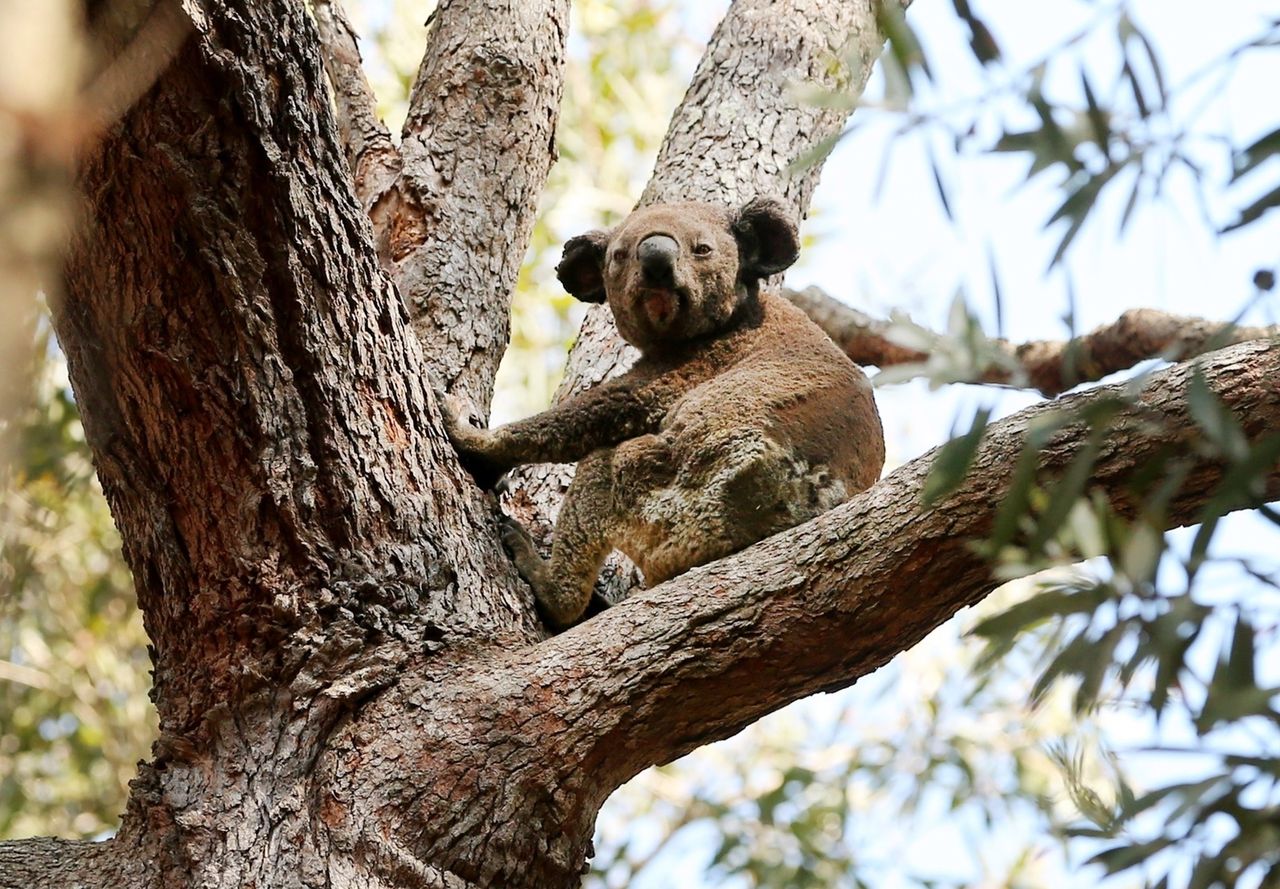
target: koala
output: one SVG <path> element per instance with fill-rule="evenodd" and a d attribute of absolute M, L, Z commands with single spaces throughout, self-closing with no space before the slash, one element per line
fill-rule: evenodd
<path fill-rule="evenodd" d="M 581 301 L 609 304 L 619 334 L 641 353 L 631 370 L 534 416 L 493 429 L 475 429 L 460 418 L 457 404 L 446 400 L 446 427 L 465 465 L 479 479 L 493 479 L 520 463 L 578 461 L 576 474 L 559 513 L 550 560 L 544 560 L 521 525 L 508 519 L 502 536 L 519 572 L 531 586 L 544 619 L 558 629 L 574 624 L 586 611 L 601 564 L 612 549 L 620 549 L 636 563 L 651 586 L 815 517 L 876 482 L 884 462 L 883 431 L 868 379 L 801 310 L 760 283 L 794 263 L 799 249 L 796 225 L 779 202 L 757 197 L 735 211 L 707 203 L 678 203 L 640 208 L 611 231 L 593 231 L 567 241 L 556 274 L 568 292 Z"/>

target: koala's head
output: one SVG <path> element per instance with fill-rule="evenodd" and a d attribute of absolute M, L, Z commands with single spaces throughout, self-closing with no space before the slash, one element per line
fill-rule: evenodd
<path fill-rule="evenodd" d="M 644 352 L 714 333 L 732 325 L 757 298 L 759 280 L 788 268 L 797 258 L 799 246 L 796 226 L 780 201 L 756 197 L 735 212 L 716 205 L 697 203 L 656 205 L 636 211 L 612 231 L 593 231 L 567 241 L 556 273 L 568 292 L 582 301 L 598 303 L 608 301 L 621 337 Z"/>

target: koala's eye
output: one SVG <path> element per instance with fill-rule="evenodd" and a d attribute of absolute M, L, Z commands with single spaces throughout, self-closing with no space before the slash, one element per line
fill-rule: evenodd
<path fill-rule="evenodd" d="M 619 247 L 614 250 L 611 257 L 614 262 L 621 262 L 626 258 L 627 252 L 624 248 Z"/>
<path fill-rule="evenodd" d="M 713 248 L 709 244 L 703 243 L 699 243 L 693 247 L 693 254 L 700 256 L 705 256 L 710 254 Z"/>

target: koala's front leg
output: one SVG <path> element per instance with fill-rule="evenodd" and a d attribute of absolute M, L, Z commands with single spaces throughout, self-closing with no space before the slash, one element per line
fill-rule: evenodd
<path fill-rule="evenodd" d="M 464 468 L 473 476 L 480 487 L 487 490 L 493 488 L 503 474 L 517 464 L 503 459 L 504 453 L 495 431 L 474 426 L 468 420 L 468 405 L 463 400 L 451 395 L 443 395 L 441 399 L 442 414 L 446 432 L 458 453 Z"/>
<path fill-rule="evenodd" d="M 451 396 L 443 398 L 446 429 L 468 468 L 481 484 L 494 481 L 513 466 L 529 463 L 576 462 L 596 450 L 657 430 L 666 412 L 687 384 L 674 376 L 651 376 L 634 370 L 579 394 L 539 414 L 490 430 L 475 428 L 464 420 L 464 402 Z"/>

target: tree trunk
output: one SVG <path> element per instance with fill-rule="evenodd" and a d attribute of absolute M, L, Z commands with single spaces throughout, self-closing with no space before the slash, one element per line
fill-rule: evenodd
<path fill-rule="evenodd" d="M 396 170 L 394 157 L 356 193 L 325 86 L 316 24 L 294 0 L 183 0 L 194 26 L 155 85 L 79 165 L 87 216 L 66 263 L 66 297 L 54 315 L 103 486 L 123 539 L 152 643 L 161 738 L 136 779 L 118 837 L 100 844 L 33 840 L 0 845 L 0 886 L 173 887 L 570 887 L 579 881 L 598 808 L 621 782 L 814 691 L 847 685 L 992 588 L 994 581 L 968 544 L 984 534 L 1035 410 L 998 424 L 977 456 L 973 478 L 931 509 L 918 501 L 928 456 L 820 519 L 663 585 L 557 637 L 548 638 L 497 539 L 494 503 L 473 486 L 444 437 L 428 374 L 447 364 L 480 404 L 487 401 L 491 367 L 461 359 L 430 298 L 412 299 L 424 315 L 412 320 L 388 268 L 374 185 Z M 649 200 L 678 193 L 735 200 L 771 186 L 803 210 L 817 175 L 783 181 L 788 163 L 843 125 L 839 118 L 800 107 L 777 90 L 777 63 L 798 77 L 821 70 L 848 33 L 858 46 L 850 79 L 862 83 L 879 44 L 871 3 L 738 0 L 719 32 L 674 125 Z M 472 232 L 506 230 L 498 241 L 467 239 L 466 312 L 504 313 L 539 175 L 513 182 L 509 162 L 477 163 L 466 186 L 448 193 Z M 1124 509 L 1126 474 L 1154 452 L 1183 445 L 1196 429 L 1185 408 L 1186 367 L 1152 378 L 1138 422 L 1119 421 L 1094 483 Z M 1251 342 L 1207 359 L 1204 376 L 1253 437 L 1280 425 L 1280 346 Z M 514 47 L 528 30 L 562 41 L 563 4 L 548 4 L 543 20 L 484 11 L 498 45 Z M 484 53 L 451 40 L 485 4 L 442 4 L 430 53 Z M 1188 521 L 1221 467 L 1197 462 L 1166 523 Z M 424 118 L 457 116 L 427 59 L 417 93 Z M 1082 442 L 1082 432 L 1066 428 L 1043 454 L 1043 473 L 1058 473 Z M 543 56 L 497 65 L 507 77 L 558 77 Z M 453 284 L 447 265 L 422 261 L 413 278 L 434 294 Z M 543 110 L 559 85 L 543 83 L 528 99 Z M 478 206 L 476 196 L 500 192 L 521 205 Z M 442 151 L 463 156 L 462 142 L 436 128 Z M 614 370 L 609 349 L 594 341 L 595 368 Z M 360 102 L 361 89 L 339 85 L 338 104 Z M 550 131 L 540 122 L 519 138 L 538 141 Z M 345 128 L 387 151 L 364 125 Z M 723 151 L 710 166 L 688 161 Z"/>

